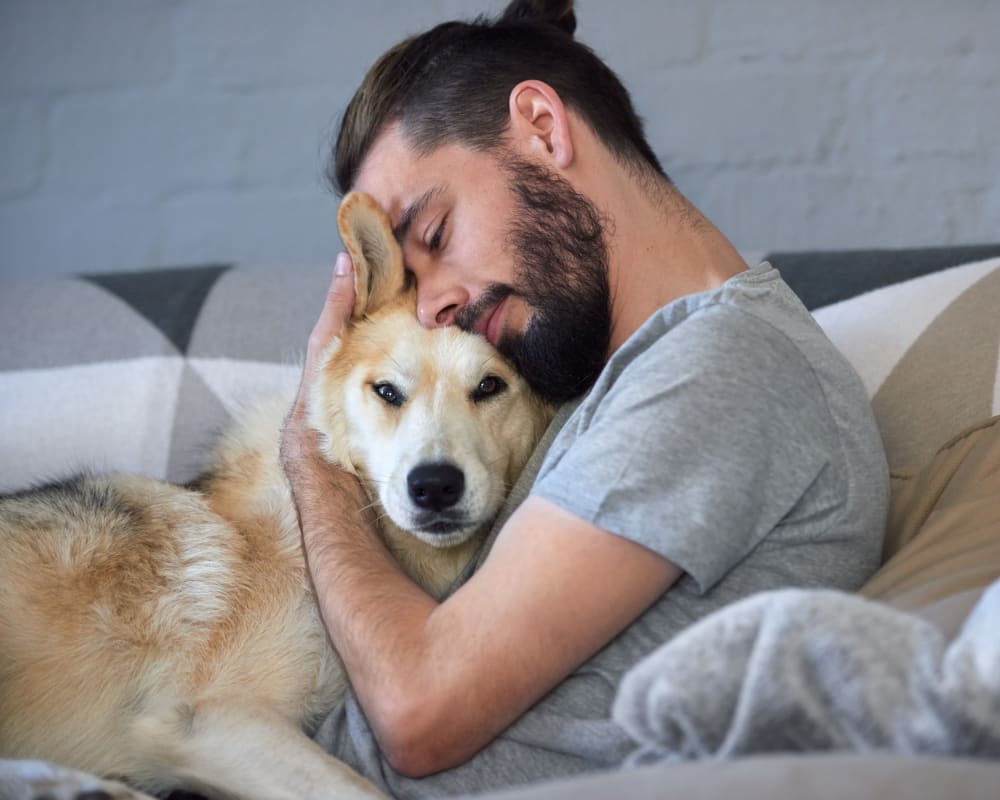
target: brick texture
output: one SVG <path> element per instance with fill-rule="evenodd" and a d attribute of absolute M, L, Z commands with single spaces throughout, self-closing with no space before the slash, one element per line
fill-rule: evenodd
<path fill-rule="evenodd" d="M 370 62 L 394 41 L 444 19 L 498 11 L 503 2 L 458 0 L 344 2 L 340 0 L 211 0 L 0 0 L 0 273 L 62 273 L 86 270 L 110 271 L 208 261 L 330 262 L 339 244 L 333 227 L 336 199 L 323 183 L 324 157 L 339 115 Z M 578 36 L 605 58 L 630 88 L 653 145 L 676 182 L 743 250 L 949 244 L 1000 241 L 1000 61 L 998 0 L 629 0 L 623 3 L 577 0 Z"/>

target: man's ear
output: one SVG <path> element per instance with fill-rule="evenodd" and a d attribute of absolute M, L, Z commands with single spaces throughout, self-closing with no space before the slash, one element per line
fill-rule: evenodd
<path fill-rule="evenodd" d="M 393 235 L 390 222 L 385 213 L 371 196 L 357 192 L 352 192 L 345 196 L 340 205 L 337 218 L 339 231 L 354 265 L 356 297 L 353 314 L 354 319 L 372 311 L 397 295 L 404 289 L 405 273 L 401 249 Z"/>
<path fill-rule="evenodd" d="M 543 158 L 548 158 L 554 167 L 565 170 L 572 162 L 574 155 L 573 143 L 565 105 L 556 91 L 546 83 L 538 80 L 526 80 L 516 85 L 511 92 L 509 99 L 509 110 L 511 121 L 511 134 L 518 145 L 527 148 Z"/>

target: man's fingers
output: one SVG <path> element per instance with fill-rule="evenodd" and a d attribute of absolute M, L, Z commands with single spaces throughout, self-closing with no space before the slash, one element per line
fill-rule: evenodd
<path fill-rule="evenodd" d="M 354 273 L 352 261 L 345 252 L 337 256 L 330 286 L 321 312 L 308 341 L 303 373 L 296 401 L 285 422 L 280 448 L 282 464 L 289 475 L 289 470 L 298 470 L 302 461 L 317 451 L 317 435 L 307 424 L 306 404 L 319 359 L 328 346 L 343 330 L 351 315 L 355 302 Z"/>
<path fill-rule="evenodd" d="M 354 304 L 355 298 L 353 264 L 347 253 L 340 253 L 336 259 L 333 276 L 321 314 L 311 334 L 309 344 L 310 358 L 316 357 L 331 340 L 340 334 L 350 317 Z"/>

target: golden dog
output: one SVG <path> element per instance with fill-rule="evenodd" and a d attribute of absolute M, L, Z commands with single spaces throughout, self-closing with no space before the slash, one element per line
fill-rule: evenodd
<path fill-rule="evenodd" d="M 185 788 L 209 795 L 267 800 L 285 798 L 378 796 L 376 789 L 316 746 L 306 733 L 341 697 L 347 681 L 321 621 L 306 569 L 295 508 L 279 459 L 280 432 L 291 398 L 259 403 L 220 443 L 210 470 L 194 487 L 182 487 L 134 475 L 91 476 L 0 498 L 0 758 L 40 759 L 103 776 L 119 777 L 146 791 Z M 323 354 L 308 406 L 309 424 L 320 433 L 322 455 L 359 477 L 376 507 L 384 542 L 413 579 L 440 597 L 475 553 L 551 413 L 487 341 L 454 328 L 425 330 L 416 322 L 416 298 L 385 215 L 369 197 L 352 193 L 342 203 L 337 222 L 355 264 L 357 299 L 351 323 Z"/>

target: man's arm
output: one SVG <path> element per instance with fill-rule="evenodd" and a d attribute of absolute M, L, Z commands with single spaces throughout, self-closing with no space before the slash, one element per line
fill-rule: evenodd
<path fill-rule="evenodd" d="M 305 425 L 300 401 L 286 429 L 282 453 L 296 500 L 308 563 L 323 617 L 383 752 L 396 771 L 416 777 L 455 766 L 470 758 L 580 664 L 607 643 L 662 594 L 681 573 L 675 565 L 639 545 L 606 532 L 539 498 L 529 498 L 507 522 L 483 567 L 450 598 L 439 604 L 405 576 L 378 539 L 357 481 L 323 462 Z M 343 277 L 338 275 L 309 347 L 313 358 L 342 324 L 350 308 Z"/>

